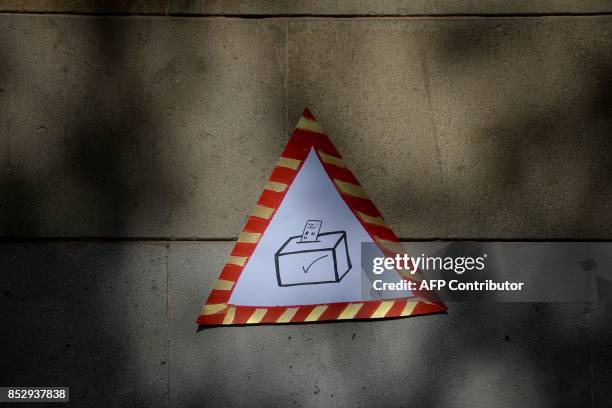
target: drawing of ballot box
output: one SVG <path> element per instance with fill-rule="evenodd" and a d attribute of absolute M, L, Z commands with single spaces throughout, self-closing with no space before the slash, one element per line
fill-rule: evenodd
<path fill-rule="evenodd" d="M 302 241 L 302 236 L 290 237 L 275 254 L 275 262 L 278 285 L 282 287 L 286 286 L 305 285 L 325 283 L 336 283 L 341 281 L 351 268 L 351 263 L 349 255 L 346 235 L 344 231 L 319 233 L 316 241 Z"/>

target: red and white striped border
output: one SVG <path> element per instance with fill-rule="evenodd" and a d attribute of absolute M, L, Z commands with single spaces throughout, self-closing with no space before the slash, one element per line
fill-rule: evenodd
<path fill-rule="evenodd" d="M 328 175 L 342 197 L 369 234 L 387 256 L 404 253 L 400 242 L 347 166 L 312 114 L 306 108 L 294 131 L 245 226 L 240 234 L 231 254 L 201 311 L 196 323 L 203 325 L 229 325 L 293 323 L 356 319 L 370 319 L 420 315 L 445 311 L 446 307 L 433 292 L 415 292 L 413 297 L 408 298 L 358 302 L 272 307 L 260 307 L 240 306 L 229 304 L 229 299 L 242 271 L 307 156 L 311 148 L 315 149 Z M 410 275 L 398 271 L 404 278 L 418 281 L 423 278 L 420 274 Z"/>

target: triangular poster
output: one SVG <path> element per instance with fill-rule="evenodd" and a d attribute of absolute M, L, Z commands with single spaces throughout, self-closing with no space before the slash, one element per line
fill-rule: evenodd
<path fill-rule="evenodd" d="M 364 245 L 369 245 L 383 256 L 391 257 L 403 252 L 399 240 L 384 220 L 311 113 L 306 109 L 298 123 L 226 263 L 197 320 L 200 325 L 223 325 L 268 324 L 398 317 L 434 313 L 446 310 L 445 305 L 431 292 L 420 291 L 376 292 L 368 290 L 371 277 L 366 276 L 369 265 L 361 265 Z M 385 281 L 398 282 L 404 279 L 417 281 L 423 278 L 421 274 L 412 275 L 393 269 L 394 274 L 385 276 Z"/>

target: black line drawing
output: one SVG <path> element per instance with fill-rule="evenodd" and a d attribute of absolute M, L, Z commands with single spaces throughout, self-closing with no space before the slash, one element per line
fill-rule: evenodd
<path fill-rule="evenodd" d="M 322 225 L 322 220 L 308 220 L 301 235 L 289 237 L 275 254 L 275 266 L 278 286 L 284 287 L 302 285 L 310 285 L 326 283 L 339 283 L 352 267 L 348 249 L 347 236 L 346 231 L 336 231 L 319 233 Z"/>
<path fill-rule="evenodd" d="M 328 255 L 324 255 L 320 257 L 311 262 L 311 264 L 307 267 L 309 268 L 304 268 L 302 265 L 302 268 L 304 273 L 307 273 L 308 271 L 312 266 L 314 264 L 318 261 L 327 257 L 328 257 Z"/>

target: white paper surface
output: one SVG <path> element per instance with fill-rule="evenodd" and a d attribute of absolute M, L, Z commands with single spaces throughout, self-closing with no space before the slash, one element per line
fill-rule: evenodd
<path fill-rule="evenodd" d="M 248 306 L 285 306 L 375 300 L 367 291 L 362 291 L 361 242 L 373 242 L 370 237 L 336 190 L 315 152 L 311 149 L 308 156 L 252 255 L 245 266 L 229 301 L 230 304 Z M 294 286 L 279 286 L 275 261 L 275 254 L 292 237 L 301 236 L 308 220 L 321 220 L 320 234 L 341 231 L 345 232 L 349 258 L 351 262 L 350 270 L 337 282 L 309 284 L 308 279 L 318 280 L 308 273 L 315 272 L 320 276 L 327 276 L 322 269 L 334 264 L 330 261 L 331 253 L 326 252 L 316 253 L 292 254 L 283 260 L 281 272 L 292 273 L 285 268 L 294 268 L 298 271 L 303 271 L 306 284 Z M 398 297 L 410 296 L 409 292 L 397 292 Z M 399 275 L 390 279 L 400 281 Z M 371 264 L 364 267 L 371 269 Z M 323 257 L 327 253 L 330 257 Z"/>

